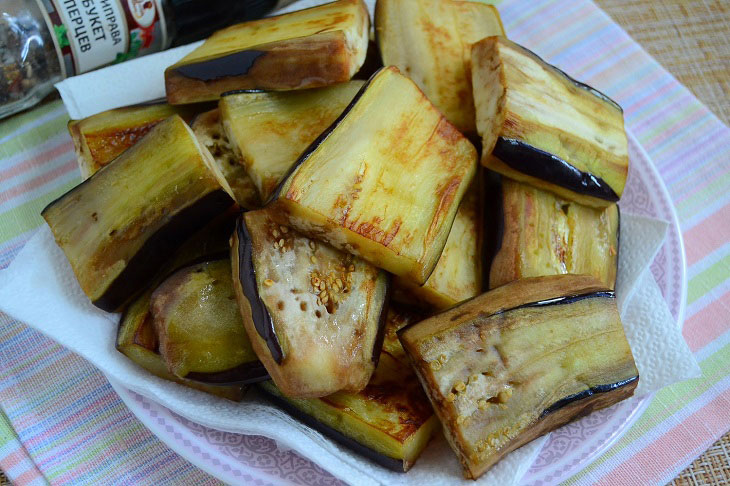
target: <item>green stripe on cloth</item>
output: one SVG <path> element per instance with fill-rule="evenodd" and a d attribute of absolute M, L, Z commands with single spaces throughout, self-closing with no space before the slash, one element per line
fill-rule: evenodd
<path fill-rule="evenodd" d="M 15 431 L 10 424 L 3 411 L 0 409 L 0 447 L 5 445 L 12 441 L 17 441 L 19 440 Z"/>
<path fill-rule="evenodd" d="M 10 118 L 0 124 L 0 132 L 6 135 L 39 118 L 63 106 L 62 100 L 57 100 L 40 106 L 24 113 Z"/>
<path fill-rule="evenodd" d="M 723 282 L 730 278 L 730 253 L 714 264 L 697 275 L 689 281 L 687 299 L 687 303 L 690 304 L 706 294 Z"/>

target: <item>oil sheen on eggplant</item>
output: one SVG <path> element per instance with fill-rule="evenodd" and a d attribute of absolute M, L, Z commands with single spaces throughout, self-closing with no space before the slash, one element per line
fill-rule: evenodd
<path fill-rule="evenodd" d="M 479 41 L 472 47 L 472 76 L 478 131 L 483 140 L 482 165 L 513 179 L 550 191 L 565 199 L 596 207 L 604 207 L 619 200 L 625 187 L 628 171 L 628 146 L 622 110 L 614 101 L 592 88 L 575 80 L 526 49 L 503 37 L 493 36 Z"/>
<path fill-rule="evenodd" d="M 499 250 L 491 263 L 489 287 L 494 288 L 520 278 L 562 274 L 585 274 L 594 276 L 610 289 L 615 289 L 619 249 L 619 208 L 614 204 L 602 209 L 587 207 L 574 202 L 558 198 L 551 193 L 517 182 L 503 178 L 499 208 L 502 230 Z"/>
<path fill-rule="evenodd" d="M 362 0 L 340 0 L 331 3 L 286 14 L 234 25 L 215 32 L 203 44 L 165 71 L 165 83 L 168 102 L 172 104 L 182 104 L 217 99 L 222 93 L 242 89 L 287 90 L 322 87 L 350 80 L 363 64 L 368 46 L 369 18 L 366 6 Z"/>
<path fill-rule="evenodd" d="M 95 306 L 108 311 L 118 310 L 145 287 L 177 246 L 211 219 L 227 210 L 232 204 L 231 191 L 207 149 L 201 147 L 191 130 L 177 114 L 157 125 L 137 143 L 100 171 L 47 206 L 42 213 L 58 244 L 68 259 L 82 289 Z"/>
<path fill-rule="evenodd" d="M 609 406 L 632 395 L 638 381 L 638 372 L 624 332 L 613 293 L 589 276 L 559 275 L 518 280 L 495 289 L 442 313 L 400 331 L 399 337 L 443 425 L 446 437 L 459 458 L 467 478 L 477 478 L 508 453 L 533 439 L 592 411 Z"/>
<path fill-rule="evenodd" d="M 221 123 L 220 111 L 216 108 L 195 117 L 191 127 L 200 143 L 210 151 L 222 174 L 229 184 L 237 204 L 246 209 L 255 209 L 261 206 L 261 200 L 256 187 L 239 157 L 235 153 Z"/>
<path fill-rule="evenodd" d="M 262 201 L 266 201 L 305 149 L 340 115 L 363 85 L 364 81 L 351 81 L 324 88 L 283 92 L 240 92 L 226 93 L 220 100 L 220 109 L 224 128 L 233 149 L 255 184 Z"/>
<path fill-rule="evenodd" d="M 471 45 L 484 37 L 504 34 L 504 29 L 497 9 L 492 5 L 474 1 L 450 0 L 377 0 L 375 14 L 375 31 L 384 64 L 396 66 L 416 83 L 440 111 L 462 132 L 471 135 L 476 135 L 475 112 L 471 84 Z"/>
<path fill-rule="evenodd" d="M 256 356 L 246 333 L 235 298 L 231 274 L 231 265 L 229 259 L 196 264 L 179 270 L 166 279 L 152 294 L 150 304 L 152 319 L 159 342 L 159 350 L 170 372 L 179 377 L 212 384 L 250 383 L 267 379 L 268 375 Z"/>
<path fill-rule="evenodd" d="M 408 278 L 418 285 L 425 283 L 437 263 L 445 244 L 460 202 L 476 171 L 476 149 L 431 103 L 417 86 L 392 66 L 380 70 L 371 78 L 340 117 L 305 151 L 269 201 L 274 216 L 306 235 L 327 242 L 337 248 L 358 256 L 396 275 Z"/>
<path fill-rule="evenodd" d="M 388 290 L 388 277 L 386 273 L 358 258 L 300 235 L 288 227 L 276 223 L 265 209 L 243 214 L 238 222 L 232 245 L 233 278 L 240 309 L 254 349 L 275 383 L 287 396 L 305 398 L 324 396 L 340 390 L 359 391 L 366 385 L 375 367 L 381 344 Z"/>
<path fill-rule="evenodd" d="M 482 292 L 483 256 L 482 252 L 483 240 L 483 221 L 482 210 L 483 204 L 480 184 L 481 173 L 472 183 L 460 205 L 443 251 L 435 269 L 424 285 L 420 286 L 400 277 L 394 279 L 393 299 L 411 305 L 425 304 L 429 308 L 444 310 L 464 300 L 474 297 Z"/>
<path fill-rule="evenodd" d="M 412 466 L 438 427 L 438 421 L 420 385 L 396 336 L 397 329 L 421 319 L 420 315 L 401 308 L 391 307 L 388 312 L 383 346 L 378 365 L 368 385 L 361 392 L 339 392 L 322 398 L 297 399 L 289 398 L 282 394 L 272 382 L 264 382 L 259 386 L 277 404 L 309 426 L 381 465 L 398 472 L 405 472 Z"/>

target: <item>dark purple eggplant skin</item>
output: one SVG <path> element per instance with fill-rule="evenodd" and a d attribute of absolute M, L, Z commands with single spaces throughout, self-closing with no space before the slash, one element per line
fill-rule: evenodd
<path fill-rule="evenodd" d="M 392 289 L 392 275 L 387 273 L 386 290 L 384 303 L 381 309 L 381 311 L 378 322 L 378 330 L 374 341 L 371 359 L 377 369 L 377 367 L 385 335 L 388 311 L 391 299 Z"/>
<path fill-rule="evenodd" d="M 280 344 L 276 335 L 272 318 L 259 295 L 256 280 L 256 276 L 252 258 L 252 243 L 250 234 L 243 218 L 239 217 L 236 224 L 236 232 L 239 244 L 237 249 L 239 258 L 239 279 L 244 295 L 250 304 L 254 325 L 260 337 L 266 342 L 273 359 L 280 365 L 284 357 Z"/>
<path fill-rule="evenodd" d="M 254 361 L 252 362 L 244 363 L 236 367 L 222 371 L 213 373 L 191 372 L 186 375 L 185 379 L 191 380 L 210 385 L 222 386 L 250 384 L 266 381 L 270 379 L 268 373 L 263 365 L 260 361 Z"/>
<path fill-rule="evenodd" d="M 610 384 L 596 386 L 570 396 L 565 397 L 551 405 L 542 412 L 540 419 L 551 413 L 555 412 L 564 407 L 574 402 L 585 399 L 599 393 L 609 392 L 630 384 L 638 380 L 639 376 L 635 376 L 626 380 L 625 380 Z"/>
<path fill-rule="evenodd" d="M 288 402 L 280 397 L 271 394 L 261 387 L 257 387 L 266 398 L 295 418 L 326 436 L 361 455 L 369 459 L 379 465 L 395 472 L 405 473 L 403 461 L 387 456 L 367 447 L 351 438 L 332 428 L 322 423 L 293 406 Z"/>
<path fill-rule="evenodd" d="M 571 164 L 555 155 L 537 148 L 520 140 L 509 138 L 499 137 L 493 150 L 492 155 L 500 160 L 511 168 L 527 175 L 533 176 L 572 191 L 578 194 L 586 195 L 613 202 L 617 202 L 620 198 L 611 187 L 601 178 L 589 173 L 581 171 Z"/>
<path fill-rule="evenodd" d="M 237 52 L 205 61 L 197 62 L 175 68 L 173 71 L 184 77 L 204 81 L 210 81 L 231 76 L 239 76 L 246 75 L 253 66 L 256 60 L 260 57 L 266 54 L 266 51 L 252 49 Z"/>

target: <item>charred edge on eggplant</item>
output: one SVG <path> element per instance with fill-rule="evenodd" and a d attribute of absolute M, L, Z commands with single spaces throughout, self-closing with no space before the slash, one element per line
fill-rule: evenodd
<path fill-rule="evenodd" d="M 376 452 L 372 449 L 343 434 L 335 429 L 319 421 L 295 407 L 285 400 L 272 394 L 267 392 L 263 387 L 256 387 L 271 401 L 289 414 L 306 424 L 308 426 L 322 433 L 335 441 L 382 466 L 390 470 L 397 472 L 404 473 L 404 465 L 403 461 Z"/>
<path fill-rule="evenodd" d="M 231 206 L 231 200 L 229 195 L 221 189 L 210 193 L 202 198 L 195 204 L 184 209 L 175 215 L 168 223 L 149 238 L 135 255 L 130 259 L 122 273 L 115 279 L 100 298 L 93 302 L 95 306 L 109 312 L 113 312 L 123 305 L 131 298 L 144 288 L 151 267 L 159 266 L 160 260 L 160 255 L 170 255 L 178 246 L 179 242 L 189 236 L 196 229 L 204 225 L 210 214 L 221 213 Z"/>
<path fill-rule="evenodd" d="M 290 177 L 329 136 L 346 117 L 365 92 L 376 75 L 384 68 L 380 68 L 367 80 L 344 110 L 327 129 L 324 130 L 302 153 L 295 163 L 291 167 L 288 172 L 284 175 L 276 189 L 274 190 L 265 204 L 266 205 L 278 199 L 281 193 L 282 188 Z"/>
<path fill-rule="evenodd" d="M 604 393 L 613 391 L 624 386 L 632 383 L 638 380 L 639 376 L 635 376 L 628 379 L 611 384 L 602 385 L 596 386 L 575 394 L 562 398 L 544 410 L 539 418 L 541 419 L 549 414 L 557 411 L 573 402 L 585 399 L 599 393 Z"/>
<path fill-rule="evenodd" d="M 387 321 L 387 317 L 392 291 L 392 278 L 391 274 L 385 274 L 387 275 L 385 296 L 378 322 L 378 329 L 373 344 L 372 355 L 371 359 L 375 367 L 377 367 L 385 336 Z"/>
<path fill-rule="evenodd" d="M 515 43 L 513 44 L 517 46 L 544 65 L 548 66 L 571 82 L 573 85 L 590 93 L 613 106 L 623 114 L 623 108 L 614 100 L 602 92 L 582 82 L 577 80 L 556 66 L 547 62 L 541 57 L 533 51 L 519 44 Z"/>
<path fill-rule="evenodd" d="M 253 322 L 260 337 L 265 341 L 273 359 L 279 364 L 284 360 L 283 352 L 275 332 L 273 320 L 258 293 L 252 255 L 252 241 L 242 217 L 236 222 L 236 230 L 239 242 L 238 250 L 239 254 L 239 276 L 241 287 L 246 298 L 250 304 Z"/>
<path fill-rule="evenodd" d="M 185 379 L 210 385 L 223 386 L 243 384 L 252 384 L 270 379 L 267 371 L 261 362 L 256 362 L 252 363 L 248 362 L 227 370 L 213 373 L 195 372 L 189 372 L 185 377 Z"/>
<path fill-rule="evenodd" d="M 498 137 L 495 147 L 492 154 L 513 169 L 525 174 L 530 175 L 570 190 L 576 193 L 591 196 L 613 202 L 617 202 L 620 198 L 616 193 L 603 179 L 592 174 L 581 171 L 566 161 L 552 154 L 517 139 Z"/>
<path fill-rule="evenodd" d="M 266 54 L 266 51 L 256 50 L 245 50 L 205 61 L 197 62 L 175 68 L 173 71 L 185 77 L 192 79 L 197 79 L 203 81 L 210 81 L 226 77 L 239 76 L 246 75 L 253 66 L 256 60 L 260 57 Z"/>

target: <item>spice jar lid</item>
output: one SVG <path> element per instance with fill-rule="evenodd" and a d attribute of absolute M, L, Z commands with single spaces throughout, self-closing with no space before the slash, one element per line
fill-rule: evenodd
<path fill-rule="evenodd" d="M 234 23 L 260 18 L 277 6 L 277 0 L 167 0 L 170 15 L 176 31 L 173 41 L 173 45 L 180 45 L 205 38 L 217 30 Z"/>

